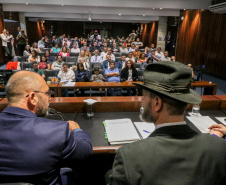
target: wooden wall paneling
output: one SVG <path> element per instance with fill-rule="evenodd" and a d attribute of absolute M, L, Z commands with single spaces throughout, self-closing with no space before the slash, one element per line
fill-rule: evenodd
<path fill-rule="evenodd" d="M 181 16 L 184 16 L 184 20 L 180 22 L 178 32 L 177 44 L 176 55 L 177 60 L 183 63 L 192 63 L 194 66 L 205 65 L 207 70 L 217 74 L 225 75 L 226 66 L 225 65 L 226 51 L 225 53 L 226 43 L 226 14 L 216 14 L 209 11 L 205 11 L 195 10 L 191 11 L 187 10 L 181 12 Z"/>
<path fill-rule="evenodd" d="M 143 28 L 143 32 L 141 36 L 141 40 L 144 44 L 144 46 L 146 46 L 150 47 L 151 44 L 154 44 L 156 47 L 157 41 L 158 26 L 158 22 L 156 21 L 153 22 L 144 24 L 142 24 Z"/>

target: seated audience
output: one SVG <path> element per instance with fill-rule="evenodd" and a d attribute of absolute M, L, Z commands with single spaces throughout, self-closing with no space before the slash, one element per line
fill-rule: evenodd
<path fill-rule="evenodd" d="M 79 37 L 75 37 L 71 44 L 72 45 L 76 44 L 76 48 L 80 48 L 80 44 L 78 38 Z M 79 50 L 79 52 L 80 52 L 80 51 Z"/>
<path fill-rule="evenodd" d="M 120 62 L 121 64 L 121 68 L 122 70 L 125 66 L 126 62 L 126 56 L 127 55 L 123 54 L 122 53 Z"/>
<path fill-rule="evenodd" d="M 45 37 L 44 36 L 42 37 L 41 38 L 38 42 L 38 48 L 41 48 L 39 49 L 44 48 L 45 48 Z"/>
<path fill-rule="evenodd" d="M 112 53 L 110 46 L 108 49 L 107 47 L 107 55 L 110 55 L 111 56 L 111 60 L 114 60 L 115 62 L 115 55 L 113 54 Z M 103 61 L 107 60 L 105 59 L 107 58 L 103 57 Z"/>
<path fill-rule="evenodd" d="M 81 51 L 78 57 L 77 61 L 78 63 L 82 63 L 84 67 L 85 70 L 88 70 L 90 66 L 89 63 L 89 57 L 85 56 L 85 54 L 84 50 L 82 51 Z"/>
<path fill-rule="evenodd" d="M 90 57 L 91 57 L 91 53 L 87 50 L 89 48 L 87 46 L 83 46 L 83 50 L 80 50 L 85 52 L 85 56 Z"/>
<path fill-rule="evenodd" d="M 136 45 L 134 46 L 138 46 L 138 48 L 142 48 L 143 47 L 143 43 L 141 42 L 139 38 L 138 39 L 137 37 L 136 42 L 132 43 Z"/>
<path fill-rule="evenodd" d="M 148 58 L 146 62 L 141 63 L 140 68 L 140 69 L 144 70 L 148 64 L 154 63 L 153 62 L 153 57 L 152 56 Z M 155 54 L 155 50 L 154 53 L 152 50 L 153 54 Z"/>
<path fill-rule="evenodd" d="M 151 46 L 150 50 L 153 51 L 151 50 L 156 50 L 155 46 L 153 45 L 155 44 L 151 44 Z"/>
<path fill-rule="evenodd" d="M 142 63 L 147 62 L 147 58 L 145 57 L 145 53 L 141 53 L 138 60 L 137 61 L 138 63 Z"/>
<path fill-rule="evenodd" d="M 31 51 L 34 50 L 38 53 L 42 51 L 38 48 L 38 46 L 37 42 L 35 42 L 32 44 Z"/>
<path fill-rule="evenodd" d="M 60 70 L 62 67 L 63 62 L 62 61 L 62 56 L 60 55 L 57 56 L 57 61 L 53 62 L 52 66 L 51 67 L 52 70 Z"/>
<path fill-rule="evenodd" d="M 135 57 L 139 58 L 141 54 L 140 50 L 139 52 L 139 48 L 140 47 L 136 46 L 134 51 L 132 51 L 134 57 Z"/>
<path fill-rule="evenodd" d="M 108 69 L 110 66 L 110 62 L 115 62 L 111 59 L 111 55 L 107 54 L 106 59 L 103 63 L 103 69 Z"/>
<path fill-rule="evenodd" d="M 108 48 L 108 46 L 107 41 L 106 43 L 105 41 L 101 47 L 101 51 L 103 52 L 105 47 Z M 107 50 L 106 51 L 107 53 Z"/>
<path fill-rule="evenodd" d="M 51 48 L 52 47 L 52 43 L 50 42 L 48 37 L 45 37 L 45 48 Z"/>
<path fill-rule="evenodd" d="M 164 57 L 164 56 L 162 52 L 161 51 L 161 47 L 158 47 L 156 52 L 155 50 L 155 55 L 158 59 L 162 60 L 160 59 Z"/>
<path fill-rule="evenodd" d="M 128 57 L 127 56 L 126 61 L 131 60 L 135 63 L 135 59 L 132 52 L 129 52 Z"/>
<path fill-rule="evenodd" d="M 135 44 L 132 44 L 129 50 L 129 52 L 131 52 L 135 51 Z M 128 48 L 128 45 L 127 46 Z"/>
<path fill-rule="evenodd" d="M 70 52 L 75 53 L 80 53 L 80 49 L 76 46 L 78 45 L 75 41 L 73 44 L 73 47 L 72 47 Z"/>
<path fill-rule="evenodd" d="M 100 68 L 96 66 L 95 68 L 94 66 L 94 73 L 91 77 L 91 81 L 94 82 L 102 82 L 107 80 L 102 76 L 104 75 L 100 74 L 99 69 Z M 102 97 L 102 88 L 99 88 L 99 91 Z"/>
<path fill-rule="evenodd" d="M 1 165 L 0 175 L 2 184 L 34 184 L 38 185 L 45 184 L 62 184 L 62 178 L 60 175 L 61 168 L 65 167 L 76 166 L 76 162 L 80 163 L 85 158 L 92 154 L 92 149 L 90 136 L 81 130 L 78 124 L 73 121 L 62 121 L 47 119 L 44 117 L 47 115 L 51 93 L 48 86 L 43 78 L 38 74 L 28 71 L 18 71 L 10 78 L 5 88 L 6 90 L 8 105 L 0 114 L 0 141 L 1 139 L 0 149 L 1 153 L 0 157 Z"/>
<path fill-rule="evenodd" d="M 50 40 L 52 46 L 55 46 L 56 42 L 57 44 L 58 42 L 56 38 L 56 36 L 52 36 L 51 42 Z"/>
<path fill-rule="evenodd" d="M 40 61 L 40 56 L 36 54 L 38 53 L 34 50 L 32 50 L 30 56 L 28 58 L 28 62 L 34 62 L 35 61 L 39 63 Z"/>
<path fill-rule="evenodd" d="M 62 79 L 60 80 L 63 81 L 74 81 L 75 79 L 75 72 L 68 68 L 68 64 L 67 63 L 63 63 L 62 66 L 62 67 L 59 72 L 58 74 L 58 78 Z"/>
<path fill-rule="evenodd" d="M 132 45 L 132 44 L 129 40 L 126 44 L 127 49 L 129 49 L 130 51 L 130 49 Z M 135 44 L 134 47 L 135 49 Z M 129 50 L 128 52 L 130 52 Z"/>
<path fill-rule="evenodd" d="M 83 42 L 81 49 L 81 51 L 84 50 L 84 46 L 86 46 L 86 51 L 90 51 L 90 49 L 87 45 L 87 42 Z M 82 41 L 81 42 L 82 44 Z"/>
<path fill-rule="evenodd" d="M 113 54 L 115 52 L 119 52 L 119 48 L 117 46 L 115 42 L 113 44 L 112 50 Z"/>
<path fill-rule="evenodd" d="M 65 48 L 66 46 L 67 52 L 70 52 L 70 49 L 68 45 L 67 46 L 67 42 L 66 41 L 63 45 L 63 47 L 61 49 L 62 52 L 64 46 Z"/>
<path fill-rule="evenodd" d="M 43 77 L 44 79 L 45 77 L 43 69 L 39 69 L 39 66 L 37 62 L 35 60 L 33 63 L 33 69 L 31 71 L 36 73 Z"/>
<path fill-rule="evenodd" d="M 42 55 L 41 60 L 39 64 L 39 69 L 51 70 L 50 69 L 50 64 L 47 60 L 45 56 L 43 56 Z"/>
<path fill-rule="evenodd" d="M 165 50 L 164 55 L 161 59 L 161 61 L 171 61 L 171 59 L 172 58 L 168 57 L 168 51 L 166 51 Z"/>
<path fill-rule="evenodd" d="M 90 52 L 94 52 L 96 50 L 100 51 L 100 45 L 99 47 L 97 42 L 94 42 L 93 46 L 90 47 Z"/>
<path fill-rule="evenodd" d="M 103 57 L 99 56 L 99 50 L 96 49 L 94 52 L 94 54 L 91 58 L 91 63 L 102 63 L 103 61 L 102 62 L 102 58 Z"/>
<path fill-rule="evenodd" d="M 50 54 L 49 50 L 46 50 L 45 53 L 46 60 L 50 63 L 53 63 L 55 60 L 55 56 L 50 56 Z"/>
<path fill-rule="evenodd" d="M 139 78 L 138 77 L 137 71 L 134 65 L 133 61 L 129 60 L 127 62 L 126 60 L 126 65 L 122 70 L 120 74 L 120 77 L 122 81 L 131 82 L 135 81 Z M 127 88 L 127 95 L 131 96 L 131 95 L 135 96 L 136 94 L 136 88 Z M 131 92 L 132 89 L 132 94 Z"/>
<path fill-rule="evenodd" d="M 62 50 L 59 54 L 60 56 L 65 57 L 69 57 L 69 53 L 67 49 L 68 48 L 64 46 L 62 49 Z"/>
<path fill-rule="evenodd" d="M 171 59 L 171 61 L 176 61 L 176 60 L 175 56 L 172 56 Z"/>
<path fill-rule="evenodd" d="M 29 45 L 26 45 L 25 49 L 23 53 L 24 58 L 25 57 L 29 57 L 30 53 L 31 55 L 31 50 Z"/>
<path fill-rule="evenodd" d="M 121 48 L 120 49 L 120 53 L 126 53 L 127 55 L 128 51 L 128 50 L 124 44 L 123 44 Z"/>
<path fill-rule="evenodd" d="M 150 47 L 145 47 L 145 57 L 147 57 L 147 58 L 151 56 L 151 52 L 149 48 Z"/>
<path fill-rule="evenodd" d="M 104 61 L 104 57 L 106 60 L 107 51 L 107 47 L 104 47 L 103 50 L 100 55 L 101 56 L 103 61 Z"/>
<path fill-rule="evenodd" d="M 68 39 L 68 38 L 65 37 L 62 42 L 63 46 L 66 46 L 68 49 L 70 47 L 71 43 Z"/>
<path fill-rule="evenodd" d="M 105 76 L 107 77 L 107 81 L 110 82 L 120 82 L 119 71 L 116 67 L 115 69 L 115 64 L 112 60 L 109 65 L 110 65 L 110 67 L 106 69 L 105 70 Z M 110 91 L 111 96 L 121 96 L 122 92 L 121 93 L 121 88 L 109 88 L 109 93 Z M 109 55 L 106 56 L 109 57 Z"/>
<path fill-rule="evenodd" d="M 56 53 L 60 52 L 61 49 L 58 47 L 58 43 L 57 43 L 53 46 L 55 47 L 52 47 L 50 51 L 52 52 L 56 52 Z"/>

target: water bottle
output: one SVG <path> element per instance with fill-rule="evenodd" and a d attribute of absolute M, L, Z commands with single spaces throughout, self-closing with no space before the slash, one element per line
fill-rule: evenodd
<path fill-rule="evenodd" d="M 143 114 L 144 110 L 143 103 L 141 103 L 140 110 L 140 114 Z"/>

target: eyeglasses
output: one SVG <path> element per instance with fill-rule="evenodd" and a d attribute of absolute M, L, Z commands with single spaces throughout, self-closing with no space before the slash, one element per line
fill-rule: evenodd
<path fill-rule="evenodd" d="M 50 98 L 51 96 L 52 91 L 50 90 L 49 90 L 45 92 L 38 91 L 34 91 L 32 92 L 38 93 L 42 93 L 48 95 Z M 28 94 L 25 96 L 28 97 L 30 95 Z"/>

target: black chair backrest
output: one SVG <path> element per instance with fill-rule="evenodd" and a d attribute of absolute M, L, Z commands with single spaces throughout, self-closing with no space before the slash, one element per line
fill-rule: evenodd
<path fill-rule="evenodd" d="M 59 70 L 44 70 L 45 78 L 46 81 L 49 81 L 51 77 L 57 77 Z"/>
<path fill-rule="evenodd" d="M 65 62 L 67 63 L 69 68 L 73 66 L 77 66 L 77 62 Z"/>
<path fill-rule="evenodd" d="M 145 49 L 139 49 L 140 52 L 145 52 Z"/>
<path fill-rule="evenodd" d="M 121 60 L 121 57 L 116 57 L 115 60 L 115 62 L 117 62 Z"/>
<path fill-rule="evenodd" d="M 50 56 L 58 56 L 60 54 L 57 52 L 50 52 Z"/>
<path fill-rule="evenodd" d="M 135 68 L 140 68 L 141 64 L 142 63 L 135 63 Z"/>
<path fill-rule="evenodd" d="M 77 62 L 77 57 L 75 56 L 71 57 L 67 57 L 66 61 L 69 62 Z"/>
<path fill-rule="evenodd" d="M 62 61 L 65 62 L 67 61 L 67 57 L 62 57 Z"/>
<path fill-rule="evenodd" d="M 21 62 L 21 69 L 24 70 L 29 70 L 33 68 L 33 63 L 31 62 Z"/>
<path fill-rule="evenodd" d="M 48 48 L 41 48 L 41 51 L 44 52 L 48 50 L 50 51 L 52 49 Z"/>
<path fill-rule="evenodd" d="M 103 69 L 103 65 L 100 63 L 91 63 L 92 67 L 93 70 L 95 66 L 96 67 L 99 67 L 99 69 Z"/>
<path fill-rule="evenodd" d="M 69 56 L 78 56 L 80 54 L 78 53 L 71 52 L 70 51 Z"/>
<path fill-rule="evenodd" d="M 28 60 L 25 60 L 29 57 L 21 56 L 19 56 L 17 57 L 19 62 L 26 62 Z"/>
<path fill-rule="evenodd" d="M 141 81 L 143 81 L 144 77 L 143 79 L 143 74 L 144 70 L 138 69 L 137 72 L 138 76 L 138 80 Z"/>
<path fill-rule="evenodd" d="M 116 56 L 114 57 L 120 57 L 121 59 L 121 53 L 117 52 L 112 53 Z"/>
<path fill-rule="evenodd" d="M 40 57 L 46 54 L 44 53 L 46 52 L 39 52 L 37 53 Z"/>

